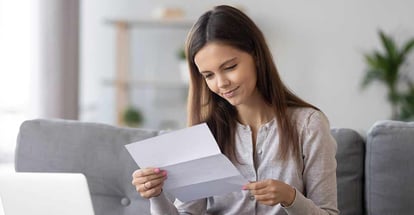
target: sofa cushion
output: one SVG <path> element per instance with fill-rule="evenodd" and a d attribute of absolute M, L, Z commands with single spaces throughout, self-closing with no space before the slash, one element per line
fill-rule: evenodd
<path fill-rule="evenodd" d="M 414 214 L 414 205 L 413 201 L 414 185 L 414 169 L 412 164 L 414 156 L 414 122 L 384 121 L 377 121 L 368 132 L 366 154 L 366 196 L 367 214 Z"/>
<path fill-rule="evenodd" d="M 156 131 L 126 128 L 122 128 L 96 123 L 89 123 L 65 120 L 33 120 L 24 122 L 21 126 L 18 138 L 15 159 L 15 165 L 16 171 L 23 172 L 79 172 L 85 174 L 88 182 L 94 207 L 95 213 L 101 215 L 126 214 L 149 214 L 149 203 L 140 197 L 131 183 L 133 171 L 137 169 L 138 167 L 129 154 L 123 145 L 157 135 Z"/>
<path fill-rule="evenodd" d="M 355 215 L 364 214 L 363 198 L 364 168 L 364 150 L 365 144 L 363 138 L 355 131 L 351 129 L 341 128 L 332 128 L 331 132 L 337 143 L 337 152 L 336 156 L 337 162 L 337 173 L 338 205 L 341 214 L 346 215 Z"/>

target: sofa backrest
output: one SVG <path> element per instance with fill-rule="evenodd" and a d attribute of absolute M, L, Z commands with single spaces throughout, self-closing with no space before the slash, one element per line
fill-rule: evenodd
<path fill-rule="evenodd" d="M 139 129 L 122 128 L 96 123 L 89 123 L 65 120 L 33 120 L 24 122 L 21 126 L 18 138 L 15 159 L 15 167 L 17 172 L 79 172 L 86 175 L 96 215 L 112 215 L 116 214 L 123 215 L 149 214 L 149 203 L 140 197 L 131 183 L 132 179 L 131 175 L 138 167 L 129 154 L 123 146 L 129 143 L 151 137 L 157 135 L 159 132 Z"/>
<path fill-rule="evenodd" d="M 365 147 L 364 139 L 354 130 L 345 128 L 332 128 L 331 132 L 337 143 L 337 152 L 336 156 L 337 164 L 337 177 L 338 207 L 341 215 L 360 215 L 364 214 L 364 169 Z"/>
<path fill-rule="evenodd" d="M 371 128 L 368 133 L 366 151 L 366 160 L 365 164 L 366 170 L 366 175 L 365 182 L 366 190 L 365 194 L 367 211 L 367 215 L 386 214 L 414 214 L 414 126 L 414 122 L 384 121 L 377 121 Z"/>
<path fill-rule="evenodd" d="M 21 126 L 17 142 L 15 167 L 18 172 L 79 172 L 86 175 L 90 189 L 95 213 L 101 215 L 112 215 L 149 214 L 149 203 L 140 197 L 131 184 L 131 175 L 138 167 L 124 147 L 125 144 L 159 135 L 157 131 L 139 129 L 123 128 L 103 124 L 64 120 L 45 120 L 40 119 L 25 121 Z M 412 193 L 414 193 L 414 169 L 412 164 L 414 155 L 414 123 L 407 123 L 391 121 L 382 121 L 375 124 L 368 133 L 366 148 L 364 139 L 354 130 L 342 128 L 332 128 L 331 132 L 338 145 L 336 157 L 337 161 L 337 172 L 338 206 L 342 214 L 395 214 L 414 214 L 414 207 Z M 365 192 L 365 205 L 364 202 L 364 188 Z"/>

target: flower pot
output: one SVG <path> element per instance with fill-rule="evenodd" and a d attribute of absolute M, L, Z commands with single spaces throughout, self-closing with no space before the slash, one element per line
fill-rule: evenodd
<path fill-rule="evenodd" d="M 188 66 L 186 61 L 183 60 L 179 62 L 179 66 L 181 81 L 185 83 L 189 83 L 190 76 Z"/>

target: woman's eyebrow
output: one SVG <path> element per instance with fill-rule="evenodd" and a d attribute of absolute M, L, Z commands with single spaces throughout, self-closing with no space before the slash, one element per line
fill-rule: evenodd
<path fill-rule="evenodd" d="M 219 68 L 220 69 L 221 69 L 227 64 L 237 59 L 237 57 L 234 57 L 232 58 L 228 60 L 227 60 L 220 65 Z M 209 73 L 212 71 L 200 71 L 200 73 Z"/>
<path fill-rule="evenodd" d="M 232 58 L 222 63 L 219 67 L 219 69 L 222 69 L 224 66 L 232 61 L 233 61 L 238 57 L 233 57 L 235 58 Z"/>

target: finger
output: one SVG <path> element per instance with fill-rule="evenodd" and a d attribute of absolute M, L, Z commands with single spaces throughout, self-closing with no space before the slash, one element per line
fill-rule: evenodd
<path fill-rule="evenodd" d="M 145 198 L 149 198 L 157 196 L 159 196 L 162 191 L 163 183 L 160 184 L 160 185 L 151 189 L 150 189 L 143 191 L 139 191 L 139 192 L 141 196 L 141 197 Z"/>
<path fill-rule="evenodd" d="M 264 187 L 260 189 L 251 189 L 250 192 L 252 195 L 263 195 L 268 193 L 270 188 L 268 187 Z"/>
<path fill-rule="evenodd" d="M 275 182 L 269 181 L 271 182 L 264 182 L 264 184 L 265 186 L 257 188 L 259 189 L 250 190 L 250 192 L 254 195 L 261 195 L 269 193 L 274 193 L 276 194 L 280 192 L 280 188 L 278 184 Z"/>
<path fill-rule="evenodd" d="M 262 189 L 266 187 L 266 184 L 262 181 L 258 181 L 260 182 L 255 182 L 249 183 L 244 186 L 245 189 L 246 187 L 246 190 L 255 190 Z"/>
<path fill-rule="evenodd" d="M 147 192 L 147 191 L 151 190 L 150 187 L 147 186 L 146 183 L 144 183 L 136 185 L 136 188 L 138 192 L 142 194 L 143 193 Z"/>
<path fill-rule="evenodd" d="M 162 191 L 161 187 L 160 189 L 153 189 L 143 192 L 140 193 L 141 197 L 149 199 L 150 198 L 154 197 L 159 196 Z"/>
<path fill-rule="evenodd" d="M 162 178 L 155 179 L 150 181 L 148 181 L 144 183 L 143 184 L 144 188 L 147 190 L 149 190 L 157 187 L 161 185 L 166 179 L 166 177 L 162 177 Z"/>
<path fill-rule="evenodd" d="M 256 200 L 259 201 L 266 201 L 271 200 L 278 199 L 278 195 L 273 193 L 265 193 L 267 194 L 258 195 L 254 195 Z"/>
<path fill-rule="evenodd" d="M 150 168 L 144 168 L 134 171 L 134 174 L 133 172 L 132 177 L 141 177 L 154 174 L 157 174 L 161 172 L 162 171 L 158 168 L 148 167 Z"/>
<path fill-rule="evenodd" d="M 269 206 L 273 206 L 280 203 L 281 202 L 279 202 L 275 200 L 268 200 L 264 201 L 257 201 L 261 204 L 263 204 Z"/>
<path fill-rule="evenodd" d="M 162 178 L 165 176 L 160 174 L 161 175 L 154 175 L 143 177 L 135 178 L 132 180 L 132 184 L 136 185 L 138 184 L 142 184 L 146 182 L 161 178 Z"/>
<path fill-rule="evenodd" d="M 259 203 L 267 205 L 275 205 L 280 203 L 281 202 L 281 198 L 277 194 L 271 193 L 267 193 L 269 194 L 259 195 L 255 195 L 255 198 Z"/>
<path fill-rule="evenodd" d="M 161 186 L 161 189 L 164 182 L 167 178 L 167 176 L 162 176 L 164 177 L 156 179 L 149 181 L 147 181 L 143 183 L 136 183 L 135 181 L 133 182 L 135 186 L 137 191 L 141 193 L 158 187 Z"/>
<path fill-rule="evenodd" d="M 148 181 L 151 181 L 157 179 L 163 178 L 168 174 L 166 173 L 168 172 L 164 171 L 159 172 L 161 173 L 155 174 L 139 177 L 134 177 L 132 181 L 132 184 L 136 185 L 144 183 Z"/>

